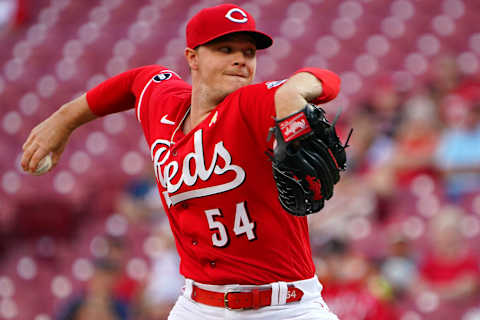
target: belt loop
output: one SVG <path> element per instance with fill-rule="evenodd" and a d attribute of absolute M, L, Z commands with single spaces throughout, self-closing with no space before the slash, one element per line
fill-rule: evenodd
<path fill-rule="evenodd" d="M 271 301 L 271 305 L 278 305 L 279 303 L 279 283 L 277 282 L 273 282 L 275 283 L 271 283 L 272 292 Z"/>
<path fill-rule="evenodd" d="M 193 284 L 193 280 L 189 279 L 185 279 L 184 294 L 184 296 L 190 299 L 191 297 L 192 299 Z"/>
<path fill-rule="evenodd" d="M 253 309 L 258 309 L 260 306 L 260 293 L 258 289 L 253 289 L 252 292 L 252 305 Z"/>
<path fill-rule="evenodd" d="M 279 305 L 283 305 L 286 304 L 288 289 L 287 283 L 282 281 L 280 281 L 279 283 L 278 281 L 279 288 L 278 303 Z"/>

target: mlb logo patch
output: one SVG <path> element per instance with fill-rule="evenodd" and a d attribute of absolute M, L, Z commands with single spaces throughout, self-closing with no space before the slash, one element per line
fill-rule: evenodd
<path fill-rule="evenodd" d="M 271 89 L 280 85 L 287 81 L 287 79 L 283 79 L 285 80 L 271 81 L 265 83 L 267 87 L 267 89 Z"/>

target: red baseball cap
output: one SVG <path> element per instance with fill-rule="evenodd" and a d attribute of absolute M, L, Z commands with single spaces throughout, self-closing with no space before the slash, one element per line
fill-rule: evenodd
<path fill-rule="evenodd" d="M 190 19 L 186 28 L 186 34 L 187 46 L 190 48 L 195 48 L 219 37 L 229 34 L 239 32 L 247 32 L 254 38 L 257 49 L 264 49 L 270 47 L 273 42 L 272 38 L 266 34 L 256 30 L 256 26 L 254 18 L 245 10 L 233 4 L 224 4 L 213 7 L 203 9 Z"/>

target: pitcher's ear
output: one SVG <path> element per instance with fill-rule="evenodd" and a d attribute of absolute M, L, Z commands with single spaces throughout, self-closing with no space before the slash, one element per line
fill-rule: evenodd
<path fill-rule="evenodd" d="M 187 60 L 187 62 L 191 70 L 197 70 L 198 68 L 198 49 L 193 49 L 186 47 L 184 53 Z"/>

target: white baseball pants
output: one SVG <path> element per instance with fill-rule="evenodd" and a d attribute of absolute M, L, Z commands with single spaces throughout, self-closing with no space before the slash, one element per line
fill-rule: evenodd
<path fill-rule="evenodd" d="M 229 285 L 222 286 L 208 285 L 197 283 L 194 284 L 203 289 L 219 292 L 224 292 L 228 290 L 272 287 L 272 301 L 279 303 L 277 304 L 257 309 L 241 310 L 229 310 L 225 308 L 210 306 L 195 302 L 191 298 L 193 280 L 187 279 L 183 294 L 179 297 L 168 318 L 168 320 L 235 320 L 325 320 L 338 320 L 338 317 L 330 311 L 321 296 L 322 287 L 316 276 L 310 279 L 288 283 L 282 282 L 278 282 L 263 286 Z M 292 284 L 304 292 L 302 299 L 299 302 L 285 303 L 286 297 L 279 298 L 278 293 L 282 291 L 280 287 L 285 287 Z M 275 293 L 277 296 L 273 297 Z"/>

